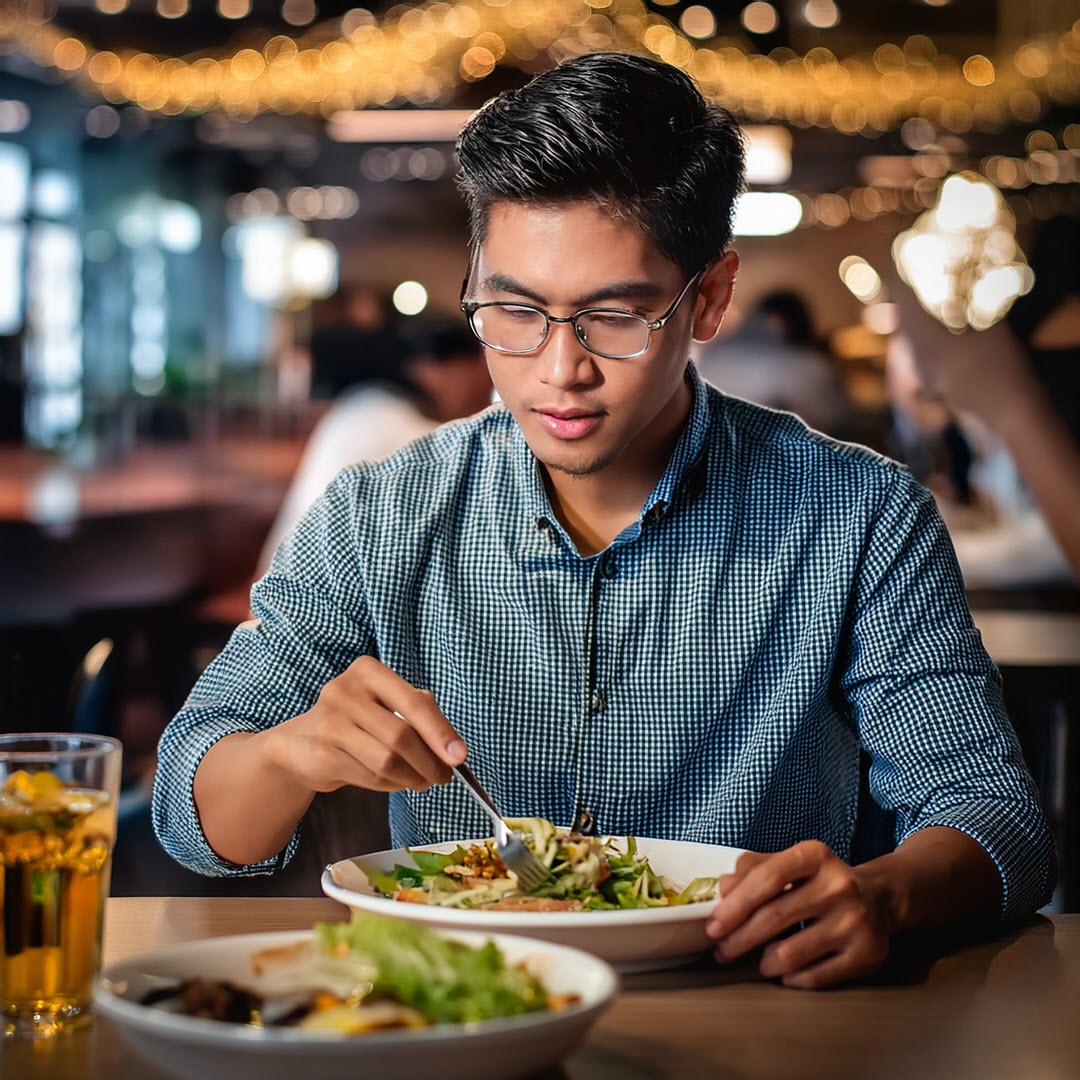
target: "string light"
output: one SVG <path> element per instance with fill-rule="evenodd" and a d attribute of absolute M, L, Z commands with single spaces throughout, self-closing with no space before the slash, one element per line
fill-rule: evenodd
<path fill-rule="evenodd" d="M 359 7 L 292 38 L 275 36 L 257 49 L 254 41 L 235 53 L 191 59 L 124 52 L 119 73 L 93 67 L 97 51 L 26 6 L 7 5 L 0 9 L 0 48 L 18 48 L 38 64 L 58 70 L 115 104 L 135 103 L 148 110 L 169 114 L 220 111 L 243 119 L 265 111 L 322 113 L 395 104 L 427 105 L 444 100 L 461 82 L 482 81 L 499 65 L 533 67 L 541 53 L 554 62 L 595 49 L 650 53 L 691 73 L 708 96 L 747 119 L 873 135 L 921 120 L 947 133 L 1000 129 L 1012 122 L 1034 124 L 1050 105 L 1080 102 L 1080 21 L 1059 35 L 1026 42 L 1005 55 L 971 55 L 962 62 L 940 54 L 924 34 L 878 47 L 872 54 L 842 57 L 821 46 L 801 55 L 782 47 L 763 55 L 748 54 L 735 39 L 715 38 L 697 45 L 688 35 L 709 28 L 692 20 L 687 34 L 639 0 L 437 0 L 414 7 L 395 6 L 381 19 Z M 299 26 L 316 18 L 315 0 L 283 0 L 282 16 Z M 755 1 L 742 11 L 758 34 L 778 16 L 772 5 Z M 175 17 L 187 11 L 189 0 L 157 0 L 162 13 Z M 829 5 L 817 0 L 804 6 L 823 19 Z M 235 65 L 240 54 L 260 53 L 264 64 L 258 71 L 250 57 Z M 101 10 L 118 10 L 122 0 L 96 0 Z M 222 11 L 238 6 L 245 0 L 220 0 Z"/>
<path fill-rule="evenodd" d="M 1001 319 L 1019 296 L 1029 291 L 1035 278 L 1015 240 L 1015 220 L 997 188 L 975 173 L 963 172 L 950 176 L 941 187 L 937 204 L 918 218 L 913 227 L 897 236 L 892 247 L 894 262 L 901 277 L 913 290 L 922 306 L 949 329 L 957 333 L 968 327 L 985 330 Z"/>
<path fill-rule="evenodd" d="M 680 16 L 679 25 L 685 35 L 698 39 L 708 39 L 714 37 L 717 31 L 717 25 L 715 15 L 706 7 L 698 3 L 685 9 Z"/>
<path fill-rule="evenodd" d="M 827 29 L 836 26 L 840 20 L 840 12 L 834 0 L 807 0 L 802 9 L 804 19 L 810 25 L 819 29 Z"/>
<path fill-rule="evenodd" d="M 842 259 L 838 269 L 840 278 L 852 293 L 865 304 L 869 304 L 879 299 L 882 292 L 882 281 L 876 270 L 863 257 L 852 255 Z"/>
<path fill-rule="evenodd" d="M 740 19 L 743 25 L 749 32 L 757 34 L 765 34 L 773 32 L 777 28 L 779 21 L 778 13 L 772 4 L 756 0 L 743 9 Z"/>
<path fill-rule="evenodd" d="M 251 10 L 251 0 L 218 0 L 217 7 L 218 14 L 223 18 L 231 19 L 235 20 L 244 18 L 250 14 Z"/>
<path fill-rule="evenodd" d="M 302 26 L 307 25 L 314 21 L 317 11 L 315 3 L 311 0 L 284 0 L 281 11 L 281 16 L 284 21 L 294 26 Z"/>
<path fill-rule="evenodd" d="M 157 11 L 158 15 L 164 18 L 173 19 L 180 18 L 187 14 L 189 7 L 189 0 L 157 0 Z"/>

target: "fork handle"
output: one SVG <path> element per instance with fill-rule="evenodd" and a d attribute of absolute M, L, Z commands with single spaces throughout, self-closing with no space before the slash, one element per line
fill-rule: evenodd
<path fill-rule="evenodd" d="M 496 809 L 490 797 L 468 766 L 464 763 L 452 768 L 454 773 L 464 784 L 474 798 L 496 824 L 498 828 L 505 828 L 505 824 Z"/>

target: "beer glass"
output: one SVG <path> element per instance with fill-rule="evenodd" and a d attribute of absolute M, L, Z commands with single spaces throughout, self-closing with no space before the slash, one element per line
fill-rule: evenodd
<path fill-rule="evenodd" d="M 108 892 L 121 764 L 121 745 L 116 739 L 78 734 L 40 733 L 0 735 L 0 1013 L 6 1037 L 45 1038 L 86 1020 L 100 961 L 104 906 Z"/>

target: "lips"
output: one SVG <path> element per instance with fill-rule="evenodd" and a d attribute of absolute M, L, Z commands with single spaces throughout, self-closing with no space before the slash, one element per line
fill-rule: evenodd
<path fill-rule="evenodd" d="M 541 423 L 556 438 L 570 440 L 581 438 L 590 432 L 602 419 L 603 413 L 591 413 L 581 409 L 561 410 L 536 409 L 535 411 Z"/>

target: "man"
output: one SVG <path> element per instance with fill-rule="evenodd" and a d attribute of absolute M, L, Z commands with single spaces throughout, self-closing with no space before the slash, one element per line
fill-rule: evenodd
<path fill-rule="evenodd" d="M 389 791 L 392 836 L 404 844 L 482 834 L 484 821 L 448 768 L 467 756 L 505 815 L 539 815 L 592 832 L 670 837 L 748 847 L 709 921 L 724 962 L 764 946 L 760 970 L 793 986 L 820 987 L 864 975 L 881 966 L 895 930 L 1018 917 L 1045 900 L 1053 847 L 1001 702 L 999 680 L 968 614 L 956 563 L 931 498 L 895 463 L 813 433 L 796 420 L 707 389 L 686 360 L 691 340 L 713 337 L 729 302 L 739 258 L 729 249 L 731 209 L 742 183 L 739 129 L 676 69 L 644 58 L 605 54 L 578 58 L 489 103 L 460 136 L 461 182 L 471 210 L 474 249 L 463 301 L 504 405 L 437 432 L 381 464 L 343 472 L 286 541 L 252 596 L 258 629 L 239 629 L 162 739 L 155 805 L 157 833 L 174 856 L 207 873 L 272 873 L 296 848 L 295 827 L 315 793 L 352 785 Z M 860 747 L 869 755 L 872 798 L 895 815 L 896 850 L 854 868 L 848 865 L 859 807 Z"/>

